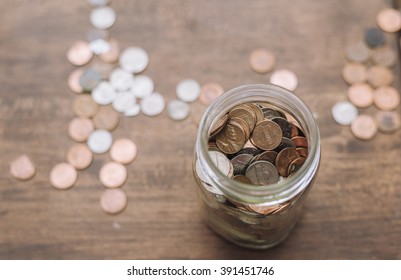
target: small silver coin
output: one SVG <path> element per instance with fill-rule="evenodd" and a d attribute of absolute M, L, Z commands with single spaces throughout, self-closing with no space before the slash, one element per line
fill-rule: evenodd
<path fill-rule="evenodd" d="M 139 73 L 143 71 L 147 67 L 149 62 L 149 58 L 148 55 L 144 49 L 137 47 L 132 47 L 125 49 L 121 54 L 119 59 L 119 63 L 122 69 L 123 69 L 128 72 L 133 73 Z"/>
<path fill-rule="evenodd" d="M 85 69 L 81 76 L 80 75 L 79 81 L 80 85 L 85 92 L 90 92 L 98 85 L 101 80 L 101 74 L 97 71 L 93 69 L 89 68 L 90 69 Z"/>
<path fill-rule="evenodd" d="M 91 94 L 93 99 L 97 104 L 102 105 L 106 105 L 112 103 L 116 97 L 117 94 L 115 90 L 112 85 L 108 82 L 101 82 L 93 89 Z"/>
<path fill-rule="evenodd" d="M 134 96 L 129 92 L 121 92 L 117 94 L 112 104 L 113 108 L 117 111 L 120 112 L 124 112 L 127 110 L 128 110 L 136 104 L 136 100 Z"/>
<path fill-rule="evenodd" d="M 106 130 L 102 129 L 99 129 L 94 131 L 90 134 L 88 139 L 87 144 L 90 150 L 94 153 L 104 153 L 108 151 L 111 148 L 113 140 L 110 132 Z"/>
<path fill-rule="evenodd" d="M 190 106 L 186 103 L 180 100 L 173 100 L 168 103 L 168 114 L 171 119 L 176 120 L 182 120 L 186 119 L 189 115 L 190 111 Z"/>
<path fill-rule="evenodd" d="M 133 117 L 139 115 L 141 111 L 141 106 L 138 104 L 134 104 L 134 105 L 124 111 L 123 113 L 125 117 Z"/>
<path fill-rule="evenodd" d="M 333 118 L 338 124 L 343 125 L 350 125 L 353 121 L 358 115 L 358 111 L 356 107 L 352 104 L 346 101 L 342 101 L 337 103 L 332 107 L 332 114 Z"/>
<path fill-rule="evenodd" d="M 131 90 L 135 97 L 143 99 L 144 98 L 151 95 L 153 93 L 154 89 L 154 84 L 153 80 L 149 77 L 145 75 L 139 75 L 134 77 L 134 81 Z"/>
<path fill-rule="evenodd" d="M 90 15 L 90 21 L 93 26 L 98 29 L 107 29 L 113 26 L 116 21 L 116 15 L 113 9 L 107 6 L 104 6 L 93 9 Z"/>
<path fill-rule="evenodd" d="M 184 80 L 183 80 L 177 85 L 176 90 L 177 97 L 181 100 L 185 102 L 192 102 L 198 99 L 200 92 L 201 88 L 198 82 L 192 79 L 186 79 Z"/>
<path fill-rule="evenodd" d="M 153 93 L 153 94 L 149 96 L 144 98 L 141 103 L 141 109 L 144 114 L 148 116 L 155 116 L 159 114 L 163 111 L 165 107 L 165 103 L 164 99 L 162 95 L 158 93 Z"/>
<path fill-rule="evenodd" d="M 209 151 L 208 153 L 211 159 L 214 164 L 221 172 L 224 176 L 229 176 L 230 170 L 232 170 L 232 164 L 228 158 L 222 153 L 217 151 Z"/>
<path fill-rule="evenodd" d="M 110 43 L 103 39 L 97 39 L 90 42 L 89 45 L 92 51 L 95 55 L 99 55 L 105 53 L 107 53 L 110 49 Z"/>
<path fill-rule="evenodd" d="M 118 91 L 125 91 L 130 90 L 134 82 L 134 78 L 132 74 L 120 68 L 116 68 L 118 69 L 114 69 L 110 75 L 110 82 L 114 88 Z"/>

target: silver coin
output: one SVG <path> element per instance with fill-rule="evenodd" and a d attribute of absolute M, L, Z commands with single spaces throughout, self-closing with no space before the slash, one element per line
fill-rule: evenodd
<path fill-rule="evenodd" d="M 333 118 L 338 124 L 345 125 L 350 125 L 353 121 L 358 115 L 358 111 L 357 109 L 354 105 L 349 102 L 346 101 L 342 101 L 337 103 L 332 107 L 332 114 Z"/>
<path fill-rule="evenodd" d="M 134 77 L 134 81 L 132 86 L 131 91 L 134 95 L 136 97 L 141 99 L 151 95 L 153 93 L 154 89 L 154 84 L 153 80 L 149 77 L 145 75 L 139 75 Z"/>
<path fill-rule="evenodd" d="M 93 99 L 97 104 L 101 105 L 105 105 L 109 104 L 113 102 L 117 94 L 115 90 L 112 85 L 108 82 L 103 81 L 99 84 L 93 89 L 91 94 Z"/>
<path fill-rule="evenodd" d="M 138 104 L 134 104 L 134 105 L 127 109 L 123 112 L 124 116 L 129 117 L 133 117 L 139 115 L 141 111 L 141 106 Z"/>
<path fill-rule="evenodd" d="M 116 15 L 114 11 L 111 7 L 105 6 L 101 7 L 100 7 L 93 9 L 90 15 L 90 21 L 93 26 L 98 29 L 107 29 L 113 26 L 116 20 Z"/>
<path fill-rule="evenodd" d="M 125 49 L 121 54 L 119 59 L 119 63 L 122 69 L 123 69 L 128 72 L 133 73 L 139 73 L 143 71 L 147 67 L 149 62 L 149 58 L 148 55 L 144 49 L 137 47 L 132 47 Z"/>
<path fill-rule="evenodd" d="M 130 90 L 134 82 L 134 78 L 132 74 L 120 68 L 116 68 L 118 69 L 113 70 L 110 76 L 110 82 L 114 88 L 118 91 L 125 91 Z"/>
<path fill-rule="evenodd" d="M 108 5 L 110 2 L 110 0 L 88 0 L 88 2 L 92 7 L 96 7 Z"/>
<path fill-rule="evenodd" d="M 367 61 L 370 57 L 370 50 L 366 45 L 364 42 L 360 41 L 355 43 L 351 44 L 346 47 L 345 54 L 346 58 L 350 61 L 357 62 L 363 62 Z"/>
<path fill-rule="evenodd" d="M 88 139 L 87 144 L 90 150 L 94 153 L 104 153 L 108 151 L 111 147 L 113 141 L 111 133 L 109 131 L 101 129 L 99 129 L 94 131 L 90 134 Z"/>
<path fill-rule="evenodd" d="M 144 114 L 150 116 L 155 116 L 159 114 L 163 111 L 165 107 L 165 103 L 164 99 L 162 95 L 158 93 L 153 93 L 153 94 L 149 96 L 144 98 L 141 103 L 141 109 Z"/>
<path fill-rule="evenodd" d="M 195 166 L 195 170 L 200 180 L 208 184 L 209 184 L 209 179 L 202 167 L 201 167 L 199 159 L 197 159 Z"/>
<path fill-rule="evenodd" d="M 129 109 L 135 105 L 136 101 L 135 97 L 129 92 L 121 92 L 117 94 L 112 104 L 113 107 L 116 111 L 120 112 L 124 112 Z"/>
<path fill-rule="evenodd" d="M 221 172 L 224 176 L 228 176 L 230 172 L 231 168 L 231 164 L 232 165 L 230 161 L 223 153 L 216 151 L 208 151 L 209 155 L 212 161 L 215 165 Z"/>
<path fill-rule="evenodd" d="M 192 102 L 196 100 L 199 97 L 200 93 L 200 86 L 198 82 L 192 79 L 187 79 L 183 80 L 177 85 L 176 90 L 177 97 L 181 100 L 185 102 Z"/>
<path fill-rule="evenodd" d="M 90 48 L 95 55 L 99 55 L 107 52 L 110 50 L 110 46 L 109 42 L 108 42 L 103 39 L 98 39 L 91 41 L 89 44 Z"/>
<path fill-rule="evenodd" d="M 90 92 L 98 85 L 101 80 L 101 74 L 97 71 L 91 68 L 87 69 L 86 68 L 80 77 L 79 82 L 82 88 L 85 92 Z"/>
<path fill-rule="evenodd" d="M 190 110 L 190 106 L 186 103 L 180 100 L 173 100 L 169 102 L 167 107 L 168 109 L 168 114 L 171 119 L 176 120 L 183 120 L 189 116 Z"/>

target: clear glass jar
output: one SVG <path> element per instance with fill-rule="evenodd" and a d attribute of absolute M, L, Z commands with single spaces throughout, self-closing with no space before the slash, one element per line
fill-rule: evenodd
<path fill-rule="evenodd" d="M 205 112 L 199 127 L 195 150 L 193 165 L 194 176 L 197 183 L 197 191 L 201 215 L 208 226 L 223 237 L 241 246 L 256 249 L 263 249 L 272 247 L 283 241 L 289 234 L 301 215 L 303 204 L 316 176 L 320 161 L 320 138 L 317 124 L 310 110 L 296 95 L 286 89 L 270 84 L 253 84 L 238 87 L 226 92 L 211 104 Z M 225 176 L 214 164 L 208 153 L 208 144 L 210 132 L 218 120 L 232 108 L 242 103 L 263 103 L 289 114 L 297 123 L 304 133 L 309 145 L 307 158 L 301 168 L 290 177 L 275 184 L 263 186 L 255 186 L 239 182 Z M 265 207 L 277 207 L 281 210 L 267 215 L 259 214 L 249 210 L 242 205 L 249 205 Z"/>

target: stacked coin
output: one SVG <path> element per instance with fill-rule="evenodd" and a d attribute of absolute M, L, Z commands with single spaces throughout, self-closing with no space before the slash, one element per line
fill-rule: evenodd
<path fill-rule="evenodd" d="M 359 139 L 366 140 L 372 139 L 378 131 L 386 133 L 392 133 L 398 130 L 401 122 L 400 117 L 398 112 L 392 111 L 399 107 L 400 101 L 400 95 L 397 89 L 392 86 L 394 76 L 391 68 L 396 63 L 397 55 L 394 49 L 387 41 L 385 32 L 392 33 L 401 29 L 401 13 L 393 9 L 385 9 L 380 11 L 377 17 L 377 23 L 380 29 L 376 28 L 371 28 L 367 29 L 364 36 L 364 40 L 348 45 L 345 50 L 345 56 L 348 61 L 343 69 L 342 76 L 346 83 L 350 85 L 348 89 L 348 96 L 349 102 L 343 101 L 336 103 L 332 109 L 332 114 L 335 121 L 342 125 L 351 125 L 351 130 L 354 136 Z M 359 114 L 357 107 L 362 110 L 369 107 L 374 104 L 379 109 L 374 118 L 366 113 Z"/>
<path fill-rule="evenodd" d="M 246 103 L 234 107 L 215 122 L 214 127 L 210 130 L 209 147 L 209 155 L 215 165 L 222 174 L 232 179 L 246 184 L 258 186 L 274 184 L 295 174 L 302 166 L 308 156 L 308 142 L 302 129 L 293 121 L 288 120 L 290 115 L 268 105 L 252 103 Z M 263 215 L 277 213 L 278 209 L 285 210 L 284 204 L 266 208 L 260 205 L 235 205 Z M 197 174 L 206 190 L 216 195 L 224 195 L 219 189 L 209 182 L 208 177 L 204 174 L 198 160 L 196 167 Z M 294 201 L 284 203 L 288 206 Z"/>

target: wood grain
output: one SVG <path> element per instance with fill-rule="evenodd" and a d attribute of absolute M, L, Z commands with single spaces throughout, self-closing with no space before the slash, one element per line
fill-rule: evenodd
<path fill-rule="evenodd" d="M 124 187 L 129 199 L 128 209 L 118 216 L 108 216 L 100 210 L 99 199 L 102 188 L 97 177 L 100 167 L 109 160 L 108 155 L 98 156 L 89 169 L 80 172 L 76 186 L 66 192 L 51 188 L 48 178 L 52 166 L 64 160 L 66 151 L 74 142 L 67 137 L 67 126 L 73 115 L 71 107 L 75 96 L 67 87 L 67 76 L 75 68 L 66 61 L 65 52 L 75 40 L 84 39 L 89 26 L 90 6 L 83 1 L 18 0 L 0 2 L 0 65 L 0 259 L 401 259 L 401 171 L 400 132 L 393 135 L 378 134 L 373 141 L 365 142 L 353 139 L 349 127 L 336 126 L 329 113 L 334 102 L 346 99 L 347 85 L 341 80 L 341 70 L 345 62 L 343 54 L 344 45 L 361 39 L 365 29 L 375 25 L 375 16 L 379 10 L 390 5 L 389 1 L 329 1 L 267 1 L 263 0 L 201 1 L 192 0 L 142 1 L 115 0 L 112 4 L 118 15 L 118 21 L 110 32 L 124 46 L 142 46 L 150 54 L 150 67 L 144 72 L 155 80 L 157 90 L 169 100 L 174 99 L 176 83 L 185 78 L 195 78 L 201 83 L 217 81 L 227 89 L 246 83 L 266 83 L 269 76 L 253 73 L 248 66 L 248 54 L 257 47 L 267 47 L 278 55 L 278 68 L 287 68 L 298 74 L 299 86 L 296 92 L 317 115 L 321 133 L 323 154 L 318 178 L 307 200 L 302 219 L 290 237 L 281 245 L 265 252 L 242 249 L 223 240 L 206 227 L 198 216 L 191 165 L 198 121 L 204 109 L 199 103 L 192 104 L 192 117 L 182 122 L 169 121 L 166 112 L 155 118 L 143 116 L 122 119 L 112 136 L 132 138 L 137 144 L 139 151 L 137 160 L 128 167 L 128 180 Z M 9 163 L 22 153 L 28 154 L 38 167 L 37 175 L 28 182 L 15 181 L 9 173 Z M 399 88 L 399 70 L 395 84 Z"/>

